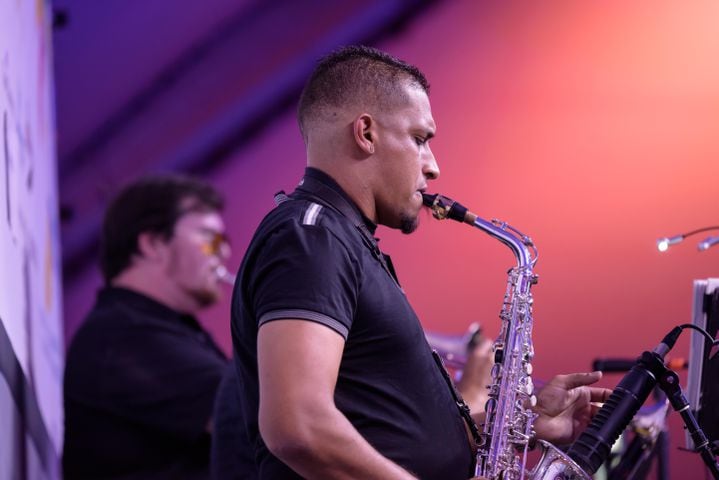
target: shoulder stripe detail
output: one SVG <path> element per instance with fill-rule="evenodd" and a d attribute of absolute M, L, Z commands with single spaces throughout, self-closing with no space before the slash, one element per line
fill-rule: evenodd
<path fill-rule="evenodd" d="M 322 208 L 322 206 L 316 203 L 311 203 L 309 207 L 305 213 L 303 220 L 303 225 L 315 225 L 318 215 Z"/>
<path fill-rule="evenodd" d="M 329 316 L 309 310 L 295 309 L 286 309 L 284 310 L 276 310 L 265 313 L 259 318 L 258 327 L 260 327 L 264 324 L 274 320 L 287 319 L 299 319 L 311 321 L 324 325 L 334 330 L 338 333 L 346 340 L 348 336 L 349 332 L 348 328 L 343 324 L 337 320 Z"/>

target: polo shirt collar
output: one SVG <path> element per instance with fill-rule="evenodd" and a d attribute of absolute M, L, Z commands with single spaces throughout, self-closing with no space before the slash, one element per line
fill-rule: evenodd
<path fill-rule="evenodd" d="M 320 182 L 337 193 L 353 208 L 364 222 L 372 236 L 375 232 L 378 226 L 373 221 L 369 219 L 364 215 L 356 204 L 351 198 L 331 176 L 319 169 L 312 167 L 306 167 L 304 177 L 308 177 Z"/>

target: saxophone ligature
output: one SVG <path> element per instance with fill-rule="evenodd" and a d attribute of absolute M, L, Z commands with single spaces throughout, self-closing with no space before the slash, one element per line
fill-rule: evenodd
<path fill-rule="evenodd" d="M 530 238 L 506 223 L 498 220 L 486 221 L 456 202 L 441 195 L 424 193 L 423 202 L 438 220 L 449 218 L 476 227 L 502 243 L 512 251 L 518 264 L 509 270 L 506 292 L 500 313 L 501 325 L 499 334 L 493 345 L 494 363 L 488 401 L 485 407 L 486 414 L 476 458 L 476 475 L 490 479 L 515 480 L 526 478 L 537 479 L 587 480 L 591 478 L 574 461 L 548 442 L 538 441 L 544 451 L 539 462 L 531 471 L 526 471 L 527 453 L 534 434 L 532 424 L 537 415 L 531 409 L 537 404 L 531 376 L 534 351 L 531 334 L 533 324 L 531 287 L 537 283 L 538 277 L 533 271 L 537 260 L 537 250 Z"/>

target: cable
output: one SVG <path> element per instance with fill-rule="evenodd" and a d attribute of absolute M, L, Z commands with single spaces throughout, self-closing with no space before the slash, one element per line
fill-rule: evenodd
<path fill-rule="evenodd" d="M 705 227 L 688 232 L 681 235 L 685 237 L 690 236 L 699 233 L 711 230 L 719 229 L 719 226 L 708 226 L 710 227 Z"/>
<path fill-rule="evenodd" d="M 706 330 L 693 324 L 681 324 L 678 328 L 684 329 L 689 328 L 702 333 L 710 343 L 714 346 L 719 345 L 719 340 L 715 340 Z"/>
<path fill-rule="evenodd" d="M 691 324 L 683 324 L 672 329 L 657 346 L 653 351 L 645 351 L 631 369 L 614 389 L 610 396 L 585 430 L 566 452 L 586 473 L 593 474 L 608 457 L 612 446 L 621 433 L 626 427 L 657 384 L 664 389 L 672 386 L 677 388 L 675 397 L 687 403 L 678 387 L 678 376 L 665 366 L 665 357 L 675 344 L 684 329 L 689 328 L 695 329 L 710 339 L 711 343 L 715 344 L 714 340 L 706 330 Z M 671 406 L 678 411 L 688 426 L 692 425 L 692 435 L 704 435 L 695 420 L 685 408 L 677 408 L 678 402 L 673 402 Z M 708 451 L 701 450 L 702 457 L 705 462 L 716 473 L 715 478 L 719 478 L 719 468 L 714 461 L 710 461 Z M 700 444 L 695 439 L 695 444 Z"/>

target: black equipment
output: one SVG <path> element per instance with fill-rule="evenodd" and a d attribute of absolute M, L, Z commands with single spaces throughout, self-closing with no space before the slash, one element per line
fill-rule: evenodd
<path fill-rule="evenodd" d="M 675 411 L 679 412 L 694 443 L 695 447 L 715 479 L 719 479 L 719 467 L 708 440 L 697 422 L 681 389 L 677 374 L 665 366 L 664 359 L 667 352 L 673 347 L 684 328 L 697 328 L 693 325 L 682 325 L 673 329 L 652 352 L 645 351 L 615 389 L 609 399 L 595 416 L 590 424 L 570 448 L 568 454 L 585 472 L 593 474 L 609 456 L 611 447 L 647 398 L 653 389 L 657 385 L 663 390 Z"/>

